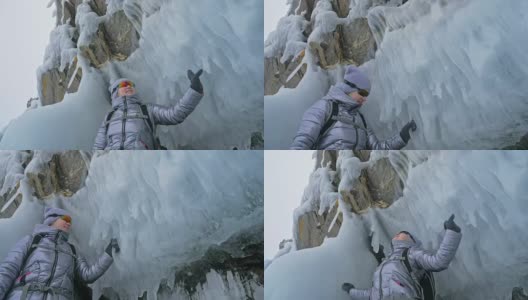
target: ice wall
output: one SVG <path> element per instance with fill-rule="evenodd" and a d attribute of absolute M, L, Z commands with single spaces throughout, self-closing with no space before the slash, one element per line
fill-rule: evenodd
<path fill-rule="evenodd" d="M 73 220 L 72 232 L 70 240 L 89 260 L 101 255 L 112 237 L 117 238 L 121 249 L 120 253 L 114 255 L 114 263 L 104 276 L 91 286 L 94 291 L 94 299 L 98 299 L 105 289 L 110 287 L 123 299 L 135 299 L 147 291 L 149 299 L 155 299 L 161 283 L 175 290 L 164 299 L 175 299 L 184 295 L 188 299 L 243 299 L 242 294 L 261 300 L 263 289 L 256 278 L 244 278 L 234 270 L 224 274 L 219 270 L 211 270 L 206 277 L 208 282 L 195 286 L 195 295 L 190 295 L 182 288 L 175 287 L 175 274 L 178 268 L 201 259 L 208 249 L 216 247 L 235 235 L 263 224 L 263 153 L 255 151 L 224 151 L 174 152 L 96 152 L 91 161 L 84 187 L 70 198 L 55 196 L 45 204 L 63 207 L 71 212 Z M 31 232 L 33 225 L 42 221 L 42 202 L 35 199 L 24 178 L 23 185 L 29 191 L 24 194 L 22 205 L 11 219 L 0 220 L 0 234 L 2 241 L 0 252 L 2 258 L 17 240 Z M 232 256 L 239 256 L 239 250 L 233 250 Z"/>
<path fill-rule="evenodd" d="M 525 229 L 528 224 L 525 196 L 528 190 L 527 175 L 528 155 L 520 151 L 501 152 L 495 151 L 466 151 L 413 152 L 374 152 L 375 158 L 387 156 L 405 182 L 404 195 L 387 209 L 370 209 L 365 215 L 352 214 L 341 200 L 339 206 L 345 217 L 337 238 L 327 238 L 320 247 L 291 252 L 276 259 L 266 269 L 265 299 L 349 299 L 341 289 L 342 282 L 351 282 L 359 288 L 370 288 L 372 276 L 377 264 L 369 249 L 368 235 L 373 234 L 373 245 L 376 249 L 381 242 L 388 252 L 391 237 L 401 230 L 407 230 L 422 241 L 426 249 L 437 249 L 444 231 L 442 223 L 454 212 L 456 221 L 462 229 L 463 238 L 454 260 L 448 269 L 435 275 L 437 294 L 441 299 L 511 299 L 512 287 L 519 286 L 526 288 L 528 253 L 523 245 L 528 241 L 528 234 Z M 352 164 L 357 168 L 363 168 L 362 164 Z"/>
<path fill-rule="evenodd" d="M 170 149 L 178 148 L 193 149 L 230 149 L 235 145 L 240 149 L 249 148 L 252 133 L 263 131 L 262 77 L 263 69 L 262 55 L 263 51 L 262 33 L 263 23 L 261 1 L 197 0 L 190 3 L 183 1 L 150 0 L 146 1 L 109 1 L 108 12 L 123 9 L 140 34 L 140 46 L 125 62 L 112 61 L 99 69 L 93 69 L 80 57 L 83 73 L 81 88 L 76 94 L 67 95 L 63 102 L 47 107 L 43 107 L 25 113 L 11 123 L 0 142 L 0 149 L 92 149 L 95 135 L 106 113 L 110 110 L 108 84 L 117 78 L 126 77 L 136 81 L 140 98 L 146 103 L 173 105 L 183 96 L 190 84 L 186 74 L 188 69 L 197 70 L 201 68 L 205 71 L 201 78 L 204 86 L 205 96 L 197 108 L 184 123 L 177 126 L 159 126 L 158 130 L 162 143 Z M 50 68 L 58 57 L 71 62 L 71 55 L 78 52 L 67 43 L 68 25 L 61 25 L 52 35 L 43 67 L 39 70 L 39 74 Z M 89 10 L 88 4 L 81 4 L 77 12 L 80 34 L 79 44 L 87 40 L 102 19 Z"/>
<path fill-rule="evenodd" d="M 418 127 L 406 149 L 495 149 L 516 143 L 528 130 L 528 101 L 526 97 L 528 90 L 528 59 L 524 53 L 528 52 L 528 39 L 524 31 L 528 24 L 528 17 L 523 12 L 528 9 L 527 1 L 511 1 L 506 3 L 499 0 L 431 1 L 419 0 L 409 1 L 399 7 L 397 1 L 391 1 L 385 6 L 371 6 L 381 1 L 359 1 L 351 1 L 348 23 L 359 17 L 366 17 L 377 44 L 376 56 L 361 67 L 372 81 L 372 92 L 362 109 L 371 126 L 380 137 L 390 137 L 412 118 L 417 122 Z M 323 79 L 316 80 L 307 73 L 297 88 L 290 90 L 282 88 L 277 95 L 265 96 L 266 126 L 266 149 L 288 148 L 294 137 L 303 112 L 323 94 L 327 92 L 329 85 L 318 85 L 322 89 L 307 94 L 307 86 L 313 86 L 326 79 L 331 85 L 342 80 L 343 65 L 330 70 L 321 70 L 315 63 L 314 57 L 303 60 L 314 70 L 326 74 Z M 329 32 L 327 26 L 342 23 L 341 19 L 336 21 L 335 14 L 319 15 L 323 20 L 312 22 L 314 27 L 308 40 L 319 40 L 312 35 L 322 31 Z M 270 34 L 269 43 L 280 39 Z M 272 120 L 274 124 L 272 129 L 266 124 Z M 297 126 L 292 126 L 292 119 L 296 120 Z M 276 34 L 284 30 L 278 27 Z M 283 108 L 289 112 L 282 113 Z"/>

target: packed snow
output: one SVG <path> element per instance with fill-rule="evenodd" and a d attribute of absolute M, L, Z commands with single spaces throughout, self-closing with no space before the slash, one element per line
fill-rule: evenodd
<path fill-rule="evenodd" d="M 184 94 L 190 85 L 186 70 L 204 70 L 201 80 L 204 86 L 205 96 L 195 110 L 183 123 L 176 126 L 158 126 L 158 133 L 162 144 L 170 149 L 232 149 L 235 145 L 239 149 L 249 148 L 252 133 L 263 131 L 262 75 L 263 71 L 263 42 L 261 38 L 263 27 L 262 5 L 260 1 L 202 0 L 193 1 L 192 5 L 181 1 L 152 0 L 140 1 L 109 1 L 109 13 L 123 9 L 140 35 L 139 47 L 126 61 L 106 63 L 100 70 L 89 67 L 89 61 L 78 55 L 83 74 L 81 86 L 77 93 L 66 95 L 64 100 L 60 103 L 26 112 L 11 122 L 0 142 L 1 149 L 42 149 L 46 150 L 77 149 L 91 150 L 96 133 L 106 114 L 110 109 L 108 87 L 111 81 L 125 76 L 136 83 L 139 96 L 144 102 L 165 105 L 174 105 Z M 72 26 L 60 24 L 51 34 L 43 65 L 37 72 L 38 77 L 51 68 L 61 68 L 70 63 L 78 51 L 71 42 Z M 78 44 L 86 44 L 103 19 L 91 11 L 85 2 L 78 7 L 77 29 L 80 35 Z"/>
<path fill-rule="evenodd" d="M 294 251 L 267 262 L 265 273 L 265 299 L 349 299 L 348 295 L 340 289 L 343 282 L 350 282 L 359 288 L 370 288 L 377 262 L 369 250 L 368 236 L 373 234 L 372 245 L 377 250 L 379 244 L 383 244 L 387 255 L 392 235 L 405 229 L 422 241 L 425 248 L 433 250 L 438 247 L 444 232 L 443 223 L 451 214 L 455 213 L 455 221 L 462 229 L 462 241 L 454 259 L 447 270 L 435 274 L 437 295 L 442 299 L 511 299 L 512 288 L 517 286 L 527 288 L 528 256 L 524 246 L 528 241 L 527 220 L 528 207 L 525 196 L 528 191 L 528 154 L 521 151 L 443 151 L 437 152 L 405 151 L 401 152 L 375 152 L 375 159 L 387 156 L 405 184 L 403 196 L 386 209 L 371 208 L 364 214 L 358 215 L 351 213 L 340 199 L 339 209 L 345 216 L 337 238 L 328 238 L 318 247 Z M 345 158 L 337 166 L 343 170 L 343 161 L 358 160 L 341 151 Z M 358 170 L 367 166 L 356 164 L 349 167 Z"/>
<path fill-rule="evenodd" d="M 111 238 L 117 238 L 121 249 L 120 253 L 114 255 L 114 263 L 104 276 L 91 286 L 94 291 L 94 299 L 98 299 L 105 288 L 112 287 L 122 299 L 138 298 L 147 290 L 149 299 L 155 297 L 161 282 L 166 282 L 173 289 L 175 270 L 202 257 L 206 250 L 227 240 L 234 234 L 253 228 L 263 222 L 263 153 L 259 151 L 174 151 L 165 153 L 144 151 L 138 152 L 96 152 L 92 158 L 84 187 L 70 198 L 57 195 L 46 201 L 46 205 L 63 207 L 71 212 L 73 223 L 70 241 L 90 260 L 102 254 Z M 35 198 L 26 178 L 22 178 L 21 185 L 24 197 L 21 206 L 10 219 L 0 219 L 0 257 L 4 257 L 11 247 L 23 236 L 31 233 L 34 225 L 42 221 L 43 208 L 42 202 Z M 262 299 L 263 287 L 254 280 L 242 279 L 234 272 L 227 272 L 225 276 L 212 270 L 207 276 L 208 282 L 197 287 L 192 299 L 246 299 L 244 293 L 250 286 L 254 299 Z M 49 153 L 37 152 L 34 159 L 39 160 L 27 168 L 35 170 L 49 157 Z M 176 288 L 170 298 L 186 295 L 185 290 Z"/>
<path fill-rule="evenodd" d="M 313 31 L 307 39 L 311 41 L 319 41 L 321 32 L 333 31 L 337 24 L 345 24 L 359 17 L 366 17 L 377 44 L 376 56 L 360 67 L 372 81 L 372 91 L 362 111 L 378 136 L 386 138 L 391 136 L 411 119 L 415 120 L 418 127 L 406 149 L 496 149 L 515 144 L 528 130 L 528 57 L 528 38 L 524 31 L 528 26 L 528 16 L 524 13 L 528 8 L 528 1 L 513 1 L 506 3 L 499 0 L 432 1 L 420 0 L 409 1 L 399 7 L 400 1 L 391 1 L 383 7 L 379 3 L 365 0 L 351 1 L 349 15 L 345 18 L 337 18 L 336 14 L 327 10 L 330 1 L 320 0 L 312 14 Z M 265 137 L 267 149 L 287 149 L 291 143 L 301 120 L 303 112 L 326 93 L 331 85 L 342 80 L 343 66 L 328 70 L 322 70 L 308 53 L 302 62 L 308 63 L 308 71 L 296 89 L 281 88 L 277 94 L 265 97 Z M 266 49 L 274 49 L 268 56 L 290 55 L 284 46 L 291 42 L 299 43 L 297 36 L 290 37 L 288 24 L 300 16 L 288 15 L 282 20 L 266 42 Z"/>

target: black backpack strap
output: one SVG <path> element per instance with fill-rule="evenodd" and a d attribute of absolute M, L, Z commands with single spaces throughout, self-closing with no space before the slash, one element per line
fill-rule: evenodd
<path fill-rule="evenodd" d="M 150 114 L 149 116 L 147 105 L 143 104 L 141 104 L 140 107 L 143 114 L 146 118 L 146 121 L 148 125 L 152 132 L 153 134 L 154 132 L 154 127 L 153 123 L 150 118 Z"/>
<path fill-rule="evenodd" d="M 27 253 L 23 261 L 25 265 L 25 263 L 26 261 L 37 247 L 41 240 L 43 236 L 42 234 L 36 234 L 38 235 L 34 235 L 31 243 Z"/>
<path fill-rule="evenodd" d="M 146 118 L 146 121 L 152 133 L 152 137 L 154 142 L 154 148 L 157 150 L 166 150 L 168 149 L 162 146 L 161 147 L 161 143 L 159 139 L 156 135 L 155 128 L 149 114 L 147 105 L 143 104 L 140 105 L 140 106 L 142 113 Z"/>
<path fill-rule="evenodd" d="M 402 255 L 403 259 L 403 262 L 406 267 L 407 268 L 408 272 L 412 274 L 412 270 L 408 257 L 409 248 L 405 248 L 403 251 Z"/>
<path fill-rule="evenodd" d="M 108 113 L 105 119 L 105 125 L 106 129 L 105 131 L 105 135 L 107 135 L 109 127 L 109 122 L 111 119 L 113 115 L 117 109 L 117 108 L 113 110 Z"/>
<path fill-rule="evenodd" d="M 33 236 L 31 243 L 27 252 L 23 259 L 21 270 L 22 271 L 25 265 L 27 260 L 33 252 L 38 246 L 43 236 L 43 234 L 37 234 Z M 18 284 L 25 285 L 26 283 L 25 279 L 27 274 L 26 274 L 22 274 L 20 277 L 20 283 Z"/>
<path fill-rule="evenodd" d="M 329 129 L 336 123 L 336 121 L 334 117 L 338 115 L 338 109 L 339 111 L 338 103 L 335 101 L 330 101 L 331 107 L 331 113 L 330 115 L 326 120 L 320 131 L 319 136 L 319 138 Z"/>
<path fill-rule="evenodd" d="M 360 117 L 361 117 L 363 125 L 364 125 L 365 129 L 367 129 L 367 125 L 364 117 L 361 112 L 358 111 Z"/>
<path fill-rule="evenodd" d="M 76 256 L 76 250 L 73 244 L 69 243 L 68 243 L 71 249 L 74 256 Z"/>

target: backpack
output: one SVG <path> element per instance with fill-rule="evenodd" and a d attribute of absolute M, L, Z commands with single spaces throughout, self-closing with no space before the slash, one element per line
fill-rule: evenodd
<path fill-rule="evenodd" d="M 28 250 L 22 261 L 21 270 L 25 265 L 27 260 L 33 252 L 38 246 L 44 234 L 37 234 L 33 236 L 32 241 Z M 24 285 L 26 284 L 25 280 L 27 274 L 24 274 L 19 277 L 20 279 L 20 285 Z M 72 251 L 74 258 L 74 264 L 75 262 L 76 252 L 75 248 L 72 244 L 68 243 Z"/>
<path fill-rule="evenodd" d="M 148 126 L 151 131 L 152 136 L 154 143 L 154 149 L 157 150 L 167 150 L 167 148 L 161 145 L 159 138 L 156 136 L 155 131 L 155 127 L 152 121 L 151 121 L 147 106 L 144 104 L 140 104 L 140 106 L 142 113 L 146 120 Z M 107 116 L 105 122 L 106 126 L 105 135 L 106 137 L 108 132 L 109 126 L 109 122 L 114 113 L 115 113 L 116 109 L 115 109 L 111 111 L 107 114 Z"/>
<path fill-rule="evenodd" d="M 330 101 L 331 107 L 331 113 L 326 119 L 320 131 L 317 139 L 312 148 L 314 150 L 315 150 L 320 138 L 337 122 L 336 116 L 337 118 L 339 110 L 338 103 L 335 101 Z M 359 116 L 360 116 L 365 129 L 367 129 L 367 125 L 363 115 L 358 111 Z"/>
<path fill-rule="evenodd" d="M 419 283 L 422 289 L 423 299 L 426 300 L 434 300 L 436 294 L 434 277 L 432 271 L 426 271 L 422 277 L 419 281 Z M 409 248 L 405 248 L 402 254 L 404 264 L 408 272 L 412 275 L 412 268 L 409 261 L 408 256 Z"/>

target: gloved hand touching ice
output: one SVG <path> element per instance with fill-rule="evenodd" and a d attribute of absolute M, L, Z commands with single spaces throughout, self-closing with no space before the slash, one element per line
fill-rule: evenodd
<path fill-rule="evenodd" d="M 401 137 L 404 141 L 406 144 L 410 139 L 410 133 L 411 129 L 414 133 L 415 130 L 416 132 L 417 126 L 414 120 L 412 120 L 409 122 L 401 129 L 400 134 Z"/>
<path fill-rule="evenodd" d="M 110 242 L 104 251 L 108 254 L 113 257 L 112 252 L 112 248 L 114 249 L 116 253 L 118 253 L 120 252 L 120 248 L 118 244 L 117 239 L 113 238 L 112 238 Z"/>

